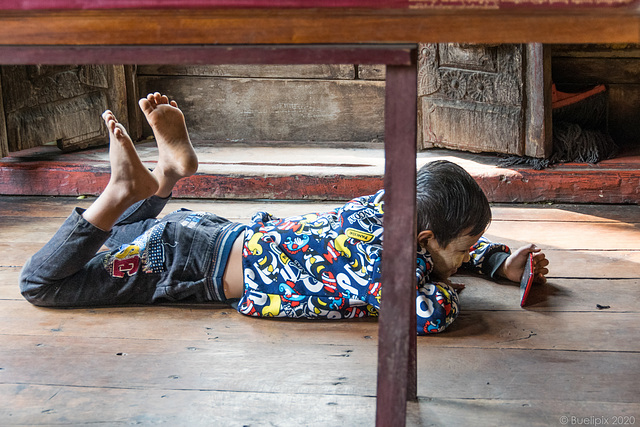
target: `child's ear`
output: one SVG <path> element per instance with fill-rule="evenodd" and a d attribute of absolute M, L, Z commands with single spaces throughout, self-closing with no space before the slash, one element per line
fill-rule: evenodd
<path fill-rule="evenodd" d="M 430 240 L 435 238 L 434 233 L 430 230 L 423 230 L 418 234 L 417 239 L 417 244 L 418 246 L 426 249 L 429 241 Z"/>

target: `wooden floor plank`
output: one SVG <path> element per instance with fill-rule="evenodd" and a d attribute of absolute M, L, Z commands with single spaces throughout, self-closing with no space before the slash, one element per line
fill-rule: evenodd
<path fill-rule="evenodd" d="M 150 424 L 202 426 L 227 425 L 233 420 L 234 425 L 318 426 L 359 424 L 365 426 L 374 424 L 375 398 L 368 396 L 354 396 L 317 393 L 313 395 L 286 393 L 243 393 L 240 400 L 236 392 L 177 390 L 138 390 L 59 386 L 0 384 L 0 395 L 16 395 L 14 402 L 0 401 L 0 419 L 8 421 L 6 425 L 71 424 Z M 596 415 L 609 418 L 618 415 L 631 415 L 640 413 L 640 404 L 587 401 L 552 401 L 542 396 L 538 399 L 519 400 L 503 399 L 457 399 L 421 396 L 417 402 L 409 402 L 407 410 L 407 427 L 431 425 L 494 427 L 498 424 L 512 426 L 541 426 L 558 425 L 561 416 L 590 417 Z"/>
<path fill-rule="evenodd" d="M 638 222 L 640 219 L 640 206 L 636 205 L 578 205 L 556 204 L 535 204 L 517 205 L 516 209 L 514 205 L 498 204 L 492 206 L 493 221 L 545 222 L 549 221 L 560 222 Z"/>
<path fill-rule="evenodd" d="M 596 351 L 600 350 L 640 352 L 640 343 L 632 344 L 628 342 L 630 336 L 637 336 L 640 313 L 618 313 L 594 310 L 591 312 L 553 312 L 527 311 L 520 313 L 509 311 L 476 311 L 470 310 L 462 311 L 459 317 L 446 333 L 430 337 L 429 344 L 447 346 L 461 346 L 492 348 L 549 349 Z"/>
<path fill-rule="evenodd" d="M 244 393 L 202 390 L 139 389 L 10 384 L 0 384 L 0 395 L 11 395 L 16 396 L 11 405 L 6 402 L 0 402 L 0 418 L 4 426 L 19 425 L 130 425 L 205 426 L 247 425 L 304 426 L 351 425 L 355 420 L 362 425 L 373 425 L 375 421 L 375 396 L 353 396 L 331 393 L 327 394 L 263 393 Z"/>
<path fill-rule="evenodd" d="M 597 304 L 610 307 L 608 311 L 625 312 L 638 312 L 640 308 L 640 279 L 622 279 L 613 281 L 609 279 L 587 280 L 579 279 L 553 279 L 544 285 L 536 285 L 532 288 L 529 299 L 529 303 L 524 310 L 545 312 L 550 311 L 598 311 Z M 481 276 L 464 276 L 460 275 L 453 281 L 463 283 L 467 286 L 460 294 L 462 311 L 475 310 L 502 310 L 521 311 L 519 286 L 510 282 L 501 280 L 496 282 Z"/>
<path fill-rule="evenodd" d="M 116 307 L 73 309 L 54 309 L 35 307 L 24 301 L 4 300 L 0 319 L 0 339 L 7 340 L 16 335 L 47 336 L 51 334 L 58 337 L 89 337 L 122 339 L 126 338 L 156 340 L 168 339 L 183 340 L 214 340 L 218 342 L 242 340 L 250 342 L 260 338 L 290 344 L 300 340 L 328 344 L 333 344 L 347 337 L 353 345 L 371 346 L 377 335 L 377 323 L 375 319 L 357 319 L 344 322 L 331 321 L 259 319 L 239 314 L 231 307 L 221 304 Z M 302 330 L 316 336 L 297 337 Z"/>
<path fill-rule="evenodd" d="M 22 268 L 27 259 L 39 250 L 46 243 L 46 239 L 39 242 L 24 243 L 16 244 L 12 242 L 6 243 L 0 242 L 0 253 L 2 253 L 2 258 L 0 261 L 0 275 L 1 273 L 1 268 Z M 48 237 L 42 237 L 45 239 L 51 238 L 50 234 Z M 0 285 L 3 283 L 0 280 Z"/>
<path fill-rule="evenodd" d="M 282 216 L 324 211 L 333 209 L 345 203 L 338 201 L 331 202 L 279 201 L 270 200 L 258 201 L 237 201 L 206 199 L 171 199 L 161 215 L 168 213 L 181 208 L 188 208 L 194 210 L 212 212 L 228 218 L 249 219 L 256 211 L 267 210 L 275 215 Z M 73 197 L 8 196 L 0 196 L 0 217 L 6 217 L 13 216 L 21 218 L 27 217 L 48 218 L 66 218 L 75 206 L 86 208 L 97 198 L 91 197 L 80 199 Z"/>
<path fill-rule="evenodd" d="M 640 217 L 640 205 L 578 205 L 556 204 L 528 204 L 522 205 L 492 204 L 493 221 L 560 222 L 638 222 Z M 273 200 L 255 201 L 237 201 L 206 199 L 172 199 L 162 213 L 167 213 L 183 207 L 194 210 L 214 212 L 229 218 L 249 218 L 255 211 L 266 210 L 278 216 L 331 210 L 343 204 L 341 201 L 320 202 L 316 201 L 280 201 Z M 0 196 L 0 217 L 9 216 L 56 217 L 65 218 L 75 206 L 87 208 L 96 198 L 92 196 L 81 199 L 73 197 L 9 196 Z"/>
<path fill-rule="evenodd" d="M 561 401 L 547 400 L 542 392 L 540 399 L 512 400 L 507 398 L 493 399 L 454 399 L 434 397 L 430 398 L 420 398 L 418 402 L 409 402 L 407 414 L 407 426 L 438 426 L 461 427 L 475 426 L 482 427 L 510 426 L 517 427 L 544 427 L 562 425 L 565 417 L 576 424 L 586 418 L 590 421 L 596 417 L 606 418 L 610 425 L 614 416 L 631 416 L 640 413 L 640 403 L 618 403 L 587 401 Z"/>
<path fill-rule="evenodd" d="M 521 222 L 513 221 L 493 221 L 486 234 L 492 240 L 506 243 L 513 247 L 517 247 L 525 243 L 534 242 L 544 248 L 553 249 L 592 250 L 640 250 L 640 222 L 578 222 L 569 224 L 562 222 L 549 221 L 545 222 L 532 222 L 524 226 Z M 55 232 L 66 216 L 43 222 L 39 217 L 23 218 L 15 216 L 0 216 L 0 242 L 5 243 L 12 242 L 45 241 Z M 255 211 L 251 211 L 242 216 L 226 215 L 228 219 L 235 221 L 246 222 Z M 295 213 L 305 213 L 303 209 Z"/>
<path fill-rule="evenodd" d="M 620 279 L 625 278 L 636 279 L 640 278 L 640 251 L 610 250 L 601 251 L 597 250 L 581 251 L 583 250 L 561 250 L 544 248 L 545 253 L 550 262 L 549 268 L 550 272 L 548 277 L 553 278 L 580 278 L 587 279 L 616 278 Z"/>
<path fill-rule="evenodd" d="M 226 425 L 232 420 L 240 425 L 372 425 L 375 406 L 377 331 L 376 319 L 338 322 L 286 321 L 249 318 L 222 304 L 78 309 L 43 309 L 32 306 L 20 296 L 17 276 L 26 259 L 46 242 L 75 205 L 88 206 L 92 200 L 0 197 L 0 376 L 0 425 L 162 423 L 169 425 Z M 640 321 L 640 256 L 637 206 L 528 205 L 524 206 L 494 206 L 494 220 L 488 234 L 515 247 L 529 239 L 542 245 L 551 261 L 548 285 L 534 288 L 532 306 L 519 308 L 519 287 L 478 276 L 459 275 L 454 281 L 468 284 L 461 296 L 461 315 L 446 333 L 418 339 L 418 401 L 408 404 L 408 425 L 485 426 L 533 426 L 560 425 L 560 416 L 577 417 L 631 415 L 640 420 L 640 343 L 637 338 Z M 279 216 L 332 209 L 342 203 L 219 202 L 214 200 L 174 200 L 164 209 L 167 213 L 179 207 L 218 212 L 234 220 L 247 221 L 253 212 L 264 209 Z M 596 303 L 611 308 L 598 310 Z"/>
<path fill-rule="evenodd" d="M 4 309 L 0 317 L 0 340 L 7 340 L 16 335 L 30 335 L 36 337 L 91 337 L 120 339 L 124 338 L 154 340 L 170 339 L 181 340 L 215 340 L 219 342 L 245 341 L 252 342 L 258 339 L 266 339 L 283 344 L 310 343 L 333 345 L 349 338 L 352 346 L 372 346 L 377 338 L 377 324 L 376 320 L 318 321 L 304 321 L 257 319 L 242 315 L 227 307 L 188 306 L 184 307 L 132 307 L 60 310 L 32 307 L 25 301 L 4 300 L 2 304 Z M 446 333 L 421 338 L 422 345 L 454 347 L 585 350 L 640 351 L 640 342 L 628 338 L 637 335 L 640 313 L 599 310 L 593 308 L 588 311 L 567 312 L 534 310 L 496 311 L 462 309 L 459 317 Z M 585 325 L 589 325 L 589 333 L 598 336 L 599 340 L 587 339 L 584 334 Z"/>
<path fill-rule="evenodd" d="M 559 222 L 534 222 L 526 224 L 505 221 L 501 222 L 492 222 L 486 234 L 491 240 L 506 243 L 515 248 L 523 244 L 532 242 L 549 249 L 594 250 L 600 249 L 613 250 L 640 250 L 640 223 L 626 223 L 621 222 L 607 223 L 574 223 L 570 224 Z"/>
<path fill-rule="evenodd" d="M 624 312 L 637 311 L 640 306 L 640 280 L 637 276 L 615 280 L 607 279 L 588 279 L 583 275 L 568 279 L 552 277 L 546 285 L 534 287 L 531 296 L 531 302 L 526 309 L 544 311 L 592 311 L 597 309 L 596 305 L 610 306 L 610 311 Z M 453 278 L 454 282 L 466 284 L 466 288 L 461 294 L 462 310 L 519 310 L 519 289 L 515 284 L 502 280 L 496 282 L 483 276 L 459 274 Z M 21 267 L 0 267 L 0 299 L 10 299 L 22 301 L 22 297 L 19 291 L 18 281 Z M 638 254 L 639 262 L 633 265 L 640 266 L 640 254 Z M 558 260 L 552 257 L 555 266 Z"/>
<path fill-rule="evenodd" d="M 311 342 L 288 347 L 285 352 L 281 343 L 261 340 L 224 343 L 208 341 L 162 340 L 119 340 L 100 338 L 17 336 L 2 346 L 0 353 L 4 366 L 1 383 L 152 390 L 187 390 L 373 396 L 376 388 L 376 350 L 369 346 L 321 345 Z M 544 398 L 552 400 L 587 400 L 604 402 L 637 403 L 640 380 L 638 352 L 601 352 L 473 348 L 418 346 L 418 395 L 424 397 L 467 399 L 540 399 L 544 390 Z"/>
<path fill-rule="evenodd" d="M 19 275 L 22 267 L 0 267 L 0 300 L 5 300 L 9 299 L 16 300 L 23 300 L 19 290 Z"/>

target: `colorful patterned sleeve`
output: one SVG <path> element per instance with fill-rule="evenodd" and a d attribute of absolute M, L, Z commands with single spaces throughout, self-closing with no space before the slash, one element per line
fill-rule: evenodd
<path fill-rule="evenodd" d="M 363 242 L 369 245 L 381 245 L 382 239 L 383 228 L 384 190 L 380 190 L 376 194 L 369 196 L 363 196 L 352 200 L 346 204 L 340 212 L 339 219 L 341 227 L 340 232 L 349 238 L 354 240 Z"/>
<path fill-rule="evenodd" d="M 509 247 L 503 244 L 490 242 L 486 237 L 481 237 L 475 245 L 470 248 L 470 261 L 462 265 L 462 268 L 479 271 L 494 278 L 498 269 L 510 254 L 511 253 Z"/>
<path fill-rule="evenodd" d="M 417 292 L 416 304 L 417 326 L 417 334 L 420 335 L 432 334 L 444 331 L 457 317 L 459 312 L 458 301 L 458 295 L 455 290 L 445 283 L 436 282 L 434 283 L 426 283 L 418 287 Z"/>

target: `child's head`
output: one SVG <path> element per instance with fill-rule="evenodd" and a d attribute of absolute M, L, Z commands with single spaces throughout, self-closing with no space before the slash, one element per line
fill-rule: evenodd
<path fill-rule="evenodd" d="M 436 274 L 439 269 L 443 279 L 452 274 L 464 261 L 468 260 L 468 250 L 483 233 L 491 221 L 491 210 L 486 196 L 475 180 L 461 167 L 448 161 L 433 161 L 420 168 L 417 175 L 417 200 L 418 244 L 428 249 L 434 259 Z"/>

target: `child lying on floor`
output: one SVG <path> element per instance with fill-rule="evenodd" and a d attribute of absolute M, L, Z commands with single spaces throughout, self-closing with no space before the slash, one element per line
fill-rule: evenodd
<path fill-rule="evenodd" d="M 354 199 L 334 211 L 277 219 L 264 212 L 255 214 L 250 225 L 234 223 L 210 213 L 181 210 L 157 219 L 178 180 L 194 174 L 198 167 L 198 160 L 189 138 L 183 115 L 177 104 L 158 92 L 140 100 L 139 104 L 155 135 L 159 154 L 158 166 L 151 172 L 143 165 L 127 132 L 110 110 L 102 114 L 110 136 L 111 177 L 103 192 L 87 210 L 76 208 L 48 243 L 27 262 L 21 274 L 20 285 L 23 296 L 34 305 L 64 307 L 139 304 L 186 300 L 200 302 L 210 301 L 237 302 L 237 310 L 245 315 L 341 319 L 377 315 L 382 296 L 381 267 L 383 227 L 384 191 Z M 448 280 L 462 266 L 479 270 L 492 277 L 503 277 L 518 283 L 529 253 L 534 253 L 536 282 L 545 282 L 548 262 L 542 252 L 533 245 L 524 246 L 511 254 L 506 246 L 489 242 L 482 235 L 491 221 L 490 206 L 482 190 L 468 173 L 454 163 L 438 160 L 427 164 L 418 171 L 417 185 L 418 227 L 415 237 L 418 243 L 416 304 L 418 335 L 443 331 L 458 315 L 458 287 Z M 104 243 L 109 251 L 98 252 Z"/>

